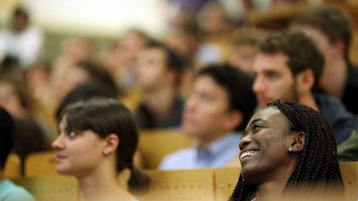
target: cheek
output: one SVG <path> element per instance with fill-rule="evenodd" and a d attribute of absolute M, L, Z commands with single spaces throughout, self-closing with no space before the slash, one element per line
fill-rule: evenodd
<path fill-rule="evenodd" d="M 81 142 L 77 143 L 73 143 L 71 146 L 66 148 L 70 151 L 70 153 L 74 160 L 85 161 L 89 162 L 92 161 L 97 161 L 98 158 L 102 157 L 103 150 L 102 149 L 102 148 L 98 142 Z"/>

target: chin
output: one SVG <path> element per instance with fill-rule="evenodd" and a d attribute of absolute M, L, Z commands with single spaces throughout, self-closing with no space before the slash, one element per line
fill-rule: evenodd
<path fill-rule="evenodd" d="M 70 169 L 68 168 L 63 167 L 59 166 L 57 166 L 56 169 L 57 172 L 62 175 L 70 175 L 68 176 L 72 175 Z"/>

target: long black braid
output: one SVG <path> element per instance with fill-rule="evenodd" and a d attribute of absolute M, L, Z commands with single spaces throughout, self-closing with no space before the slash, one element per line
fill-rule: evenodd
<path fill-rule="evenodd" d="M 344 187 L 337 158 L 337 152 L 335 140 L 332 129 L 325 118 L 318 112 L 309 107 L 297 103 L 293 101 L 288 101 L 282 102 L 278 100 L 268 105 L 267 107 L 276 107 L 287 117 L 291 124 L 291 130 L 297 132 L 303 131 L 305 134 L 305 144 L 303 149 L 299 154 L 294 172 L 289 179 L 283 193 L 288 193 L 294 191 L 299 190 L 301 196 L 303 196 L 314 193 L 323 193 L 332 190 L 343 192 Z M 244 180 L 242 176 L 240 175 L 237 185 L 230 199 L 232 201 L 247 201 L 256 192 L 257 186 L 250 184 Z M 310 188 L 301 188 L 304 186 L 310 186 Z"/>

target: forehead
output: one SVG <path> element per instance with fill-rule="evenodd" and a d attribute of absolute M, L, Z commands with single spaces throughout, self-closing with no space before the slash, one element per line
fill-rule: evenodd
<path fill-rule="evenodd" d="M 267 122 L 272 123 L 282 124 L 283 123 L 287 125 L 289 124 L 289 122 L 285 115 L 277 108 L 275 107 L 264 107 L 254 114 L 250 121 L 248 125 L 252 124 L 250 123 L 257 120 L 262 120 Z M 281 126 L 283 125 L 279 125 Z"/>
<path fill-rule="evenodd" d="M 282 73 L 286 72 L 290 73 L 290 69 L 287 63 L 288 61 L 288 56 L 287 56 L 282 53 L 267 54 L 265 53 L 258 53 L 255 57 L 253 67 L 255 72 L 257 73 L 261 73 L 269 71 L 276 72 L 282 72 Z"/>
<path fill-rule="evenodd" d="M 61 129 L 65 129 L 67 126 L 67 118 L 65 114 L 61 119 L 59 124 L 59 128 Z"/>
<path fill-rule="evenodd" d="M 213 79 L 210 75 L 205 75 L 205 74 L 203 75 L 199 75 L 196 79 L 194 83 L 194 90 L 202 90 L 215 93 L 223 93 L 227 94 L 227 92 L 226 88 L 222 86 Z"/>

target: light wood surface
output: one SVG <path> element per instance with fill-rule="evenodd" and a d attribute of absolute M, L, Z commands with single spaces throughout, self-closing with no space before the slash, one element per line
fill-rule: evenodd
<path fill-rule="evenodd" d="M 4 176 L 7 178 L 17 178 L 21 177 L 21 167 L 22 165 L 20 157 L 16 154 L 14 153 L 10 153 L 8 157 L 4 168 Z"/>
<path fill-rule="evenodd" d="M 159 165 L 164 156 L 170 153 L 183 148 L 192 146 L 194 144 L 194 140 L 181 132 L 182 131 L 171 129 L 160 129 L 154 130 L 142 131 L 140 135 L 140 139 L 138 147 L 140 152 L 142 155 L 144 162 L 144 167 L 148 169 L 156 169 Z"/>
<path fill-rule="evenodd" d="M 42 152 L 30 154 L 25 160 L 25 177 L 49 176 L 58 175 L 57 171 L 56 170 L 56 156 L 55 152 L 51 151 L 49 152 Z"/>
<path fill-rule="evenodd" d="M 214 192 L 213 169 L 197 169 L 193 170 L 173 170 L 169 171 L 151 170 L 146 172 L 151 176 L 152 180 L 149 191 L 142 195 L 137 195 L 138 199 L 142 201 L 166 201 L 170 200 L 181 201 L 214 201 Z"/>

